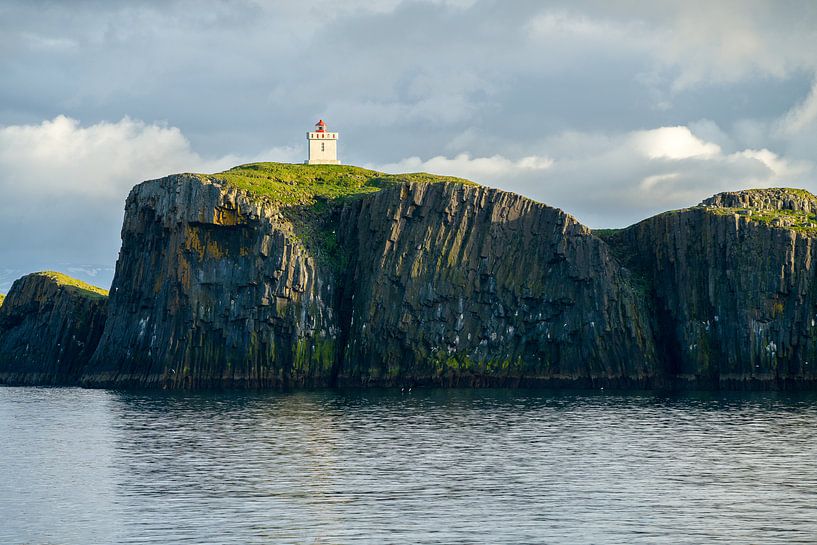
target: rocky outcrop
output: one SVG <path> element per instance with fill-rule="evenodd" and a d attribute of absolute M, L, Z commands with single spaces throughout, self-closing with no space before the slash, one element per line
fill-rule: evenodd
<path fill-rule="evenodd" d="M 281 207 L 202 176 L 175 176 L 138 185 L 127 200 L 122 249 L 110 297 L 110 314 L 102 339 L 82 383 L 89 385 L 129 385 L 195 388 L 208 386 L 353 385 L 424 383 L 455 384 L 609 383 L 638 384 L 653 382 L 656 365 L 651 332 L 642 301 L 605 244 L 564 212 L 497 190 L 451 183 L 399 183 L 378 192 L 324 206 L 320 219 L 309 215 L 314 207 Z M 321 253 L 326 238 L 337 251 Z"/>
<path fill-rule="evenodd" d="M 98 349 L 82 380 L 85 385 L 101 385 L 194 388 L 221 386 L 261 387 L 288 384 L 308 385 L 329 383 L 337 351 L 338 333 L 332 304 L 334 284 L 318 271 L 318 264 L 299 239 L 292 222 L 284 217 L 280 208 L 203 177 L 189 175 L 170 177 L 136 186 L 127 200 L 120 255 L 110 295 L 110 314 Z"/>
<path fill-rule="evenodd" d="M 703 201 L 700 206 L 707 207 L 749 209 L 757 211 L 762 210 L 786 210 L 807 212 L 812 213 L 817 212 L 817 197 L 803 190 L 784 188 L 772 188 L 719 193 Z"/>
<path fill-rule="evenodd" d="M 339 378 L 349 384 L 404 381 L 479 384 L 652 384 L 656 365 L 651 332 L 643 302 L 609 249 L 585 227 L 561 211 L 509 193 L 483 187 L 452 184 L 407 184 L 382 191 L 345 208 L 340 218 L 341 240 L 353 256 L 350 269 L 341 281 L 340 326 L 345 338 Z"/>
<path fill-rule="evenodd" d="M 78 383 L 88 386 L 171 388 L 408 385 L 511 385 L 734 388 L 817 388 L 817 290 L 813 244 L 817 237 L 817 198 L 799 189 L 754 190 L 716 195 L 694 208 L 662 214 L 620 231 L 593 233 L 564 212 L 506 192 L 428 175 L 387 176 L 351 167 L 319 168 L 259 163 L 229 170 L 223 176 L 177 175 L 135 186 L 127 201 L 121 251 L 109 300 L 78 285 L 46 274 L 19 279 L 0 310 L 0 381 L 23 383 Z"/>
<path fill-rule="evenodd" d="M 640 276 L 649 288 L 657 347 L 667 375 L 675 378 L 680 385 L 728 388 L 804 388 L 817 386 L 817 252 L 817 239 L 812 231 L 775 227 L 777 218 L 761 214 L 759 219 L 747 212 L 777 210 L 806 212 L 814 209 L 814 197 L 802 191 L 780 190 L 753 190 L 716 195 L 695 208 L 662 214 L 644 221 L 618 233 L 608 240 L 621 259 Z"/>
<path fill-rule="evenodd" d="M 27 275 L 15 281 L 8 295 L 0 308 L 0 383 L 11 384 L 70 384 L 75 383 L 96 347 L 104 325 L 106 313 L 106 298 L 103 291 L 59 274 L 47 272 Z"/>

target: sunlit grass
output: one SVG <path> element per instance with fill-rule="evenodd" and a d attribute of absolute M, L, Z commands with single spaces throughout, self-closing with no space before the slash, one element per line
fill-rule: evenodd
<path fill-rule="evenodd" d="M 392 175 L 358 167 L 343 165 L 315 165 L 272 163 L 254 163 L 235 167 L 223 172 L 209 175 L 210 177 L 221 180 L 232 186 L 269 199 L 284 205 L 305 205 L 312 204 L 319 200 L 336 200 L 376 192 L 382 188 L 402 182 L 422 182 L 426 183 L 447 182 L 474 185 L 474 183 L 460 178 L 419 173 Z"/>

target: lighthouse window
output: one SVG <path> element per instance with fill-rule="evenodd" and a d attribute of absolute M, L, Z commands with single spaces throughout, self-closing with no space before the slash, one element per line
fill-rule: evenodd
<path fill-rule="evenodd" d="M 325 151 L 325 143 L 323 142 L 321 142 L 321 150 L 322 152 Z"/>

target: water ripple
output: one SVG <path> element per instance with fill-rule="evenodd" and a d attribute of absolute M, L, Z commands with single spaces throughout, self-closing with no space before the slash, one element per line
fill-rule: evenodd
<path fill-rule="evenodd" d="M 69 389 L 1 388 L 0 393 L 0 543 L 248 544 L 265 543 L 345 544 L 710 543 L 815 543 L 817 535 L 817 397 L 767 394 L 673 396 L 490 390 L 371 391 L 170 395 Z"/>

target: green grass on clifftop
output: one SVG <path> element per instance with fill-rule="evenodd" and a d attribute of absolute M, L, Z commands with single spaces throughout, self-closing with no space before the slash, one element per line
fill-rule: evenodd
<path fill-rule="evenodd" d="M 459 178 L 419 173 L 392 175 L 358 167 L 343 165 L 315 165 L 272 163 L 254 163 L 235 167 L 226 171 L 210 175 L 214 178 L 224 180 L 227 184 L 284 205 L 296 205 L 313 204 L 317 199 L 335 200 L 375 192 L 384 187 L 402 182 L 450 182 L 463 184 L 476 185 L 472 182 Z"/>
<path fill-rule="evenodd" d="M 766 209 L 732 208 L 711 208 L 707 211 L 719 215 L 736 215 L 745 217 L 751 221 L 763 224 L 769 227 L 788 229 L 810 236 L 817 236 L 817 214 L 810 213 L 803 211 L 797 211 L 785 209 L 776 210 Z"/>
<path fill-rule="evenodd" d="M 755 223 L 759 223 L 772 228 L 786 229 L 810 236 L 817 236 L 817 197 L 804 189 L 777 187 L 779 188 L 752 189 L 721 193 L 700 203 L 709 212 L 718 215 L 734 215 Z"/>
<path fill-rule="evenodd" d="M 108 296 L 108 291 L 55 271 L 44 271 L 35 274 L 47 277 L 53 281 L 58 285 L 76 291 L 81 295 L 93 298 L 103 298 Z"/>
<path fill-rule="evenodd" d="M 6 296 L 4 294 L 0 294 L 0 305 L 1 307 L 3 303 Z"/>
<path fill-rule="evenodd" d="M 265 162 L 241 165 L 220 173 L 209 175 L 213 179 L 221 180 L 228 185 L 281 206 L 284 216 L 291 221 L 296 235 L 311 252 L 322 262 L 335 269 L 342 269 L 346 260 L 345 249 L 339 246 L 336 233 L 337 215 L 341 205 L 348 199 L 376 192 L 383 188 L 405 182 L 431 183 L 448 182 L 466 185 L 477 185 L 472 182 L 459 178 L 421 173 L 393 175 L 353 166 L 341 165 L 315 165 L 272 163 Z"/>

